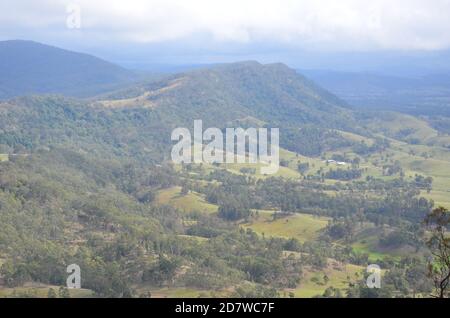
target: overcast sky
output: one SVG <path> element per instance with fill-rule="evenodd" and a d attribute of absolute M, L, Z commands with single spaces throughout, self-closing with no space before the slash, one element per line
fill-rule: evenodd
<path fill-rule="evenodd" d="M 124 52 L 146 52 L 156 62 L 158 49 L 169 56 L 185 56 L 188 62 L 205 62 L 218 60 L 225 56 L 246 55 L 272 59 L 282 58 L 295 52 L 313 51 L 333 53 L 340 52 L 440 51 L 450 49 L 450 0 L 248 0 L 76 0 L 72 1 L 58 0 L 0 0 L 0 40 L 13 39 L 29 39 L 76 49 L 90 50 L 124 60 L 126 54 L 112 53 L 111 50 L 120 48 Z M 81 9 L 81 29 L 68 29 L 66 23 L 68 17 L 67 8 L 68 4 L 77 4 Z M 160 62 L 165 62 L 164 57 L 160 56 Z"/>

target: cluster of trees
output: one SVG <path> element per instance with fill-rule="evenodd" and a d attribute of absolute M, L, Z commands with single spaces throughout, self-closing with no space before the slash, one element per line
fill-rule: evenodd
<path fill-rule="evenodd" d="M 341 180 L 346 181 L 361 178 L 362 174 L 362 170 L 358 169 L 339 169 L 333 170 L 335 169 L 330 169 L 329 171 L 324 174 L 325 178 L 337 180 Z"/>
<path fill-rule="evenodd" d="M 353 152 L 357 154 L 362 156 L 367 155 L 374 153 L 381 152 L 389 148 L 390 144 L 389 140 L 385 138 L 376 137 L 375 142 L 371 145 L 369 146 L 363 139 L 360 143 L 355 143 L 352 147 Z"/>
<path fill-rule="evenodd" d="M 246 219 L 249 217 L 250 213 L 250 209 L 244 204 L 231 198 L 229 200 L 222 202 L 220 206 L 219 205 L 218 215 L 222 218 L 231 221 L 235 221 L 239 220 Z"/>
<path fill-rule="evenodd" d="M 403 170 L 399 161 L 395 161 L 395 163 L 390 165 L 384 165 L 383 168 L 383 175 L 391 176 L 397 174 L 403 174 Z"/>
<path fill-rule="evenodd" d="M 296 128 L 290 129 L 284 129 L 282 137 L 280 141 L 280 146 L 294 152 L 307 156 L 320 156 L 323 152 L 336 150 L 345 147 L 352 146 L 352 142 L 345 138 L 336 131 L 328 129 L 309 126 L 306 126 L 301 129 Z"/>

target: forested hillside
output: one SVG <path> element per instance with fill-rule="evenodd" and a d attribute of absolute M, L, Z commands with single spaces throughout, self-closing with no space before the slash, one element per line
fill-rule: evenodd
<path fill-rule="evenodd" d="M 361 113 L 291 69 L 281 64 L 265 65 L 254 62 L 243 62 L 187 72 L 117 90 L 88 100 L 45 95 L 21 97 L 2 102 L 0 108 L 0 295 L 11 297 L 17 296 L 46 297 L 65 284 L 67 265 L 75 263 L 82 268 L 83 290 L 69 293 L 62 289 L 59 296 L 167 297 L 206 296 L 273 297 L 387 297 L 420 295 L 427 296 L 433 291 L 433 282 L 427 275 L 427 260 L 430 253 L 425 243 L 428 233 L 421 222 L 436 205 L 449 207 L 450 161 L 449 136 L 439 132 L 420 119 L 395 113 Z M 170 160 L 170 133 L 174 127 L 192 127 L 194 119 L 203 119 L 205 127 L 280 127 L 281 167 L 275 176 L 260 175 L 257 164 L 174 165 Z M 365 284 L 367 265 L 374 262 L 382 267 L 384 289 L 370 291 Z"/>

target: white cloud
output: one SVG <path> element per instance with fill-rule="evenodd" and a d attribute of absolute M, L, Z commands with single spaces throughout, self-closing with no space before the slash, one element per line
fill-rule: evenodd
<path fill-rule="evenodd" d="M 87 41 L 95 41 L 99 39 L 151 43 L 188 39 L 198 34 L 209 35 L 214 43 L 247 43 L 258 42 L 280 43 L 285 45 L 316 48 L 352 49 L 365 50 L 382 49 L 429 50 L 446 49 L 450 47 L 450 0 L 371 0 L 259 0 L 76 0 L 72 1 L 50 0 L 2 0 L 0 4 L 0 36 L 12 38 L 23 35 L 26 31 L 41 36 L 72 36 L 65 28 L 66 13 L 65 6 L 69 3 L 78 3 L 82 9 L 82 37 Z"/>

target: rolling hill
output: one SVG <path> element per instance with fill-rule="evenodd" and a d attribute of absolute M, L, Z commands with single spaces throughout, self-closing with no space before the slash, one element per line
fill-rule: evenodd
<path fill-rule="evenodd" d="M 269 64 L 265 65 L 252 61 L 225 64 L 174 75 L 162 80 L 130 90 L 115 92 L 101 101 L 104 106 L 118 108 L 130 108 L 149 107 L 158 112 L 167 114 L 173 120 L 177 120 L 186 124 L 192 124 L 193 118 L 202 118 L 206 125 L 221 127 L 228 124 L 237 122 L 241 123 L 250 117 L 265 122 L 269 122 L 273 125 L 288 126 L 310 123 L 326 123 L 330 126 L 343 127 L 351 127 L 352 115 L 346 103 L 290 68 L 282 64 Z"/>

